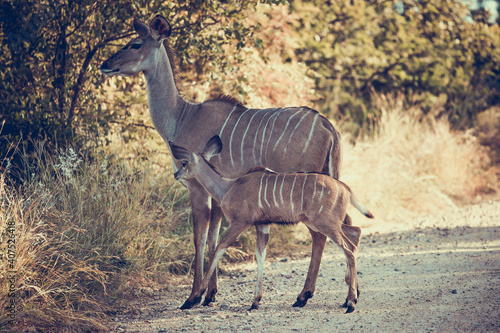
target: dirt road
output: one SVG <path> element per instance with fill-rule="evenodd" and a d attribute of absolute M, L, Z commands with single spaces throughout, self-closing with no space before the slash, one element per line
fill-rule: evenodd
<path fill-rule="evenodd" d="M 279 258 L 267 261 L 265 270 L 264 294 L 259 311 L 247 311 L 252 302 L 256 276 L 256 263 L 228 266 L 229 274 L 220 278 L 218 302 L 210 307 L 199 306 L 182 312 L 179 307 L 189 294 L 190 288 L 188 284 L 153 292 L 153 296 L 136 301 L 114 318 L 115 326 L 113 330 L 119 332 L 296 332 L 340 332 L 352 330 L 363 332 L 500 332 L 500 200 L 460 208 L 456 211 L 415 219 L 398 226 L 388 223 L 367 228 L 361 243 L 358 264 L 358 272 L 361 295 L 354 314 L 345 314 L 341 306 L 347 294 L 347 287 L 344 282 L 345 259 L 340 249 L 329 243 L 325 251 L 315 294 L 304 308 L 291 308 L 303 285 L 310 258 Z"/>

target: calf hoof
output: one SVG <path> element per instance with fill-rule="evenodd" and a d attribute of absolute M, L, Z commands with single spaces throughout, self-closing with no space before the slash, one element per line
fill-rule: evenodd
<path fill-rule="evenodd" d="M 250 311 L 259 309 L 259 304 L 252 304 L 251 308 L 247 311 Z"/>
<path fill-rule="evenodd" d="M 351 304 L 347 306 L 347 310 L 346 310 L 345 314 L 350 313 L 352 313 L 355 309 L 353 305 L 354 304 Z"/>
<path fill-rule="evenodd" d="M 181 310 L 190 309 L 196 305 L 200 303 L 201 299 L 201 297 L 196 297 L 193 301 L 187 300 L 185 302 L 180 308 Z"/>
<path fill-rule="evenodd" d="M 344 304 L 343 303 L 342 307 L 347 308 L 350 306 L 348 305 L 352 303 L 346 298 L 346 300 Z M 353 304 L 357 304 L 357 300 L 358 301 L 356 298 L 353 302 L 355 303 Z"/>

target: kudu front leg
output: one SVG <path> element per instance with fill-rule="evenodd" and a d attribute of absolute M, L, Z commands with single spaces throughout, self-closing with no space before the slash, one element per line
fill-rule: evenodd
<path fill-rule="evenodd" d="M 312 251 L 310 264 L 307 277 L 305 283 L 304 287 L 302 291 L 297 298 L 296 302 L 291 306 L 296 307 L 302 307 L 306 305 L 309 298 L 312 298 L 314 293 L 318 274 L 323 252 L 325 245 L 327 237 L 319 232 L 316 232 L 309 228 L 312 238 Z"/>
<path fill-rule="evenodd" d="M 199 290 L 203 276 L 204 256 L 207 239 L 208 229 L 210 221 L 210 215 L 211 211 L 209 203 L 209 196 L 200 186 L 198 187 L 193 186 L 189 188 L 192 211 L 195 252 L 195 261 L 193 287 L 190 295 L 183 305 L 182 304 L 181 309 L 188 309 L 199 303 L 201 300 L 195 300 L 195 294 L 197 290 Z"/>
<path fill-rule="evenodd" d="M 207 242 L 209 253 L 209 258 L 211 263 L 213 259 L 215 254 L 215 249 L 217 245 L 220 230 L 221 220 L 223 215 L 222 210 L 220 206 L 216 201 L 212 199 L 212 205 L 211 210 L 210 223 L 208 231 L 208 238 Z M 208 286 L 207 292 L 203 304 L 204 306 L 208 306 L 210 303 L 215 302 L 215 296 L 217 293 L 218 288 L 217 284 L 218 274 L 216 269 L 213 274 Z"/>
<path fill-rule="evenodd" d="M 198 289 L 194 292 L 193 299 L 194 302 L 191 307 L 199 303 L 216 269 L 218 263 L 222 256 L 230 245 L 236 241 L 236 240 L 244 231 L 248 229 L 251 225 L 242 223 L 238 224 L 231 224 L 225 236 L 221 240 L 217 246 L 215 250 L 215 254 L 213 260 L 211 260 L 210 266 Z"/>

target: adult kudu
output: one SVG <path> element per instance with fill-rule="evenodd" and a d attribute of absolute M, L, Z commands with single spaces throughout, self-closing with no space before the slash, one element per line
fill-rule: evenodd
<path fill-rule="evenodd" d="M 226 149 L 212 162 L 223 175 L 229 178 L 237 178 L 256 166 L 265 166 L 277 172 L 324 172 L 338 180 L 341 160 L 341 149 L 340 136 L 328 120 L 315 111 L 306 107 L 255 109 L 247 108 L 233 98 L 223 96 L 200 103 L 192 103 L 184 100 L 179 93 L 175 80 L 175 63 L 167 39 L 171 33 L 171 26 L 163 16 L 157 14 L 148 25 L 137 19 L 133 20 L 133 27 L 139 36 L 131 40 L 119 51 L 102 64 L 101 72 L 110 76 L 116 75 L 129 76 L 144 72 L 147 84 L 148 105 L 153 124 L 164 140 L 195 152 L 202 151 L 207 141 L 215 135 L 219 136 Z M 198 290 L 203 277 L 204 252 L 208 240 L 209 255 L 212 260 L 217 242 L 222 214 L 220 206 L 195 179 L 183 183 L 188 188 L 192 209 L 195 252 L 195 266 L 192 292 L 181 308 L 191 308 L 195 303 L 194 292 Z M 326 236 L 309 229 L 313 241 L 311 262 L 304 287 L 293 306 L 304 306 L 313 295 Z M 214 273 L 207 289 L 204 306 L 214 301 L 217 290 L 217 277 Z M 173 159 L 174 171 L 180 167 L 180 161 Z M 350 224 L 350 219 L 347 215 L 344 223 Z M 262 237 L 263 233 L 258 230 L 257 237 Z"/>

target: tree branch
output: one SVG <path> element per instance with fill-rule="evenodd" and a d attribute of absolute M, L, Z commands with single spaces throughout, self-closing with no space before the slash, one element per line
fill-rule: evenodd
<path fill-rule="evenodd" d="M 66 122 L 68 128 L 71 128 L 75 110 L 80 92 L 82 86 L 85 81 L 85 75 L 90 64 L 96 52 L 110 42 L 131 36 L 135 33 L 131 31 L 127 31 L 127 32 L 114 36 L 105 39 L 99 43 L 92 49 L 88 52 L 83 63 L 81 68 L 79 72 L 77 80 L 73 86 L 73 93 L 70 106 L 68 113 Z"/>

